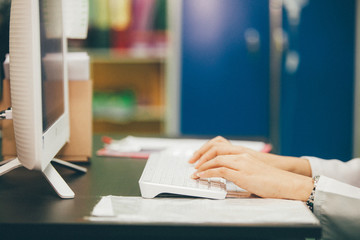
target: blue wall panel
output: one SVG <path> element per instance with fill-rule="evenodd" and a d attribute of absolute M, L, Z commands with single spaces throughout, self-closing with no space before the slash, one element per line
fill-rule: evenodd
<path fill-rule="evenodd" d="M 299 52 L 300 58 L 300 65 L 297 73 L 292 75 L 284 71 L 281 87 L 282 93 L 281 100 L 280 132 L 281 154 L 298 156 L 305 155 L 319 156 L 325 158 L 337 158 L 345 160 L 351 159 L 352 151 L 354 74 L 355 30 L 355 0 L 343 2 L 339 1 L 316 0 L 311 2 L 304 8 L 299 29 L 295 31 L 285 23 L 285 29 L 289 34 L 290 48 Z"/>
<path fill-rule="evenodd" d="M 183 0 L 182 40 L 181 113 L 181 134 L 205 135 L 246 136 L 268 136 L 269 104 L 269 14 L 267 1 L 259 0 Z M 260 48 L 256 51 L 248 51 L 244 34 L 248 28 L 256 29 L 260 34 Z"/>

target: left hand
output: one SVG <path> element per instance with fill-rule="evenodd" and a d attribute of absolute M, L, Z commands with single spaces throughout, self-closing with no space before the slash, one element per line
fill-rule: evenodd
<path fill-rule="evenodd" d="M 313 187 L 313 182 L 311 178 L 276 168 L 266 164 L 259 160 L 255 156 L 248 153 L 242 153 L 244 154 L 232 155 L 222 155 L 214 158 L 203 163 L 193 175 L 193 179 L 202 178 L 221 177 L 233 182 L 237 185 L 253 194 L 266 198 L 274 198 L 291 199 L 305 201 L 308 199 Z"/>

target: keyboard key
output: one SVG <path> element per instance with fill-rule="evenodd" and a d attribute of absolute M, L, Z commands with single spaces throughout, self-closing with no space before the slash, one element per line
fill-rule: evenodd
<path fill-rule="evenodd" d="M 172 185 L 179 186 L 184 186 L 184 178 L 179 176 L 174 176 L 171 182 Z"/>
<path fill-rule="evenodd" d="M 209 189 L 209 182 L 206 180 L 200 179 L 199 181 L 198 179 L 199 188 L 202 189 Z"/>
<path fill-rule="evenodd" d="M 226 186 L 226 190 L 229 192 L 242 192 L 247 191 L 243 189 L 238 186 L 234 183 L 230 181 L 227 181 Z"/>
<path fill-rule="evenodd" d="M 218 191 L 222 190 L 221 185 L 219 182 L 215 182 L 211 181 L 210 184 L 210 189 L 213 190 Z"/>
<path fill-rule="evenodd" d="M 192 179 L 188 179 L 190 180 L 186 181 L 186 186 L 189 187 L 195 188 L 198 187 L 198 181 Z"/>

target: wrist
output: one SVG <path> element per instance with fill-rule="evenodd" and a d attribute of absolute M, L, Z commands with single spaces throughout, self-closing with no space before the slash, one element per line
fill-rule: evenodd
<path fill-rule="evenodd" d="M 292 189 L 291 194 L 292 192 L 290 199 L 297 200 L 299 200 L 305 202 L 308 200 L 311 193 L 314 187 L 314 183 L 312 178 L 300 175 L 297 175 L 293 182 L 292 183 Z"/>
<path fill-rule="evenodd" d="M 290 172 L 309 177 L 311 177 L 311 167 L 309 162 L 308 159 L 295 157 L 285 156 L 269 155 L 271 156 L 270 160 L 268 164 L 280 169 Z"/>
<path fill-rule="evenodd" d="M 312 191 L 314 184 L 312 178 L 287 171 L 279 170 L 282 174 L 277 174 L 277 184 L 281 183 L 279 184 L 282 186 L 275 187 L 272 189 L 278 189 L 280 190 L 276 196 L 275 197 L 275 198 L 279 198 L 295 200 L 299 200 L 305 202 L 307 201 Z"/>
<path fill-rule="evenodd" d="M 312 172 L 311 171 L 311 166 L 308 159 L 304 158 L 290 157 L 292 161 L 288 161 L 292 163 L 291 165 L 291 169 L 289 171 L 293 172 L 294 173 L 309 177 L 311 177 Z"/>
<path fill-rule="evenodd" d="M 302 195 L 300 199 L 301 201 L 306 202 L 309 198 L 309 197 L 311 194 L 314 187 L 314 182 L 312 178 L 310 177 L 306 177 L 306 180 L 304 182 Z"/>

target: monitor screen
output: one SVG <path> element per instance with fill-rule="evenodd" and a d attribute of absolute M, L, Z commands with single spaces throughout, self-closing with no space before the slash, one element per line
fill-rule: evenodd
<path fill-rule="evenodd" d="M 45 0 L 39 0 L 40 10 L 39 12 L 40 16 L 40 33 L 41 55 L 41 69 L 42 91 L 42 104 L 43 126 L 43 133 L 56 122 L 55 121 L 64 113 L 64 64 L 63 66 L 64 58 L 63 53 L 62 30 L 61 11 L 57 11 L 61 8 L 61 1 Z"/>

